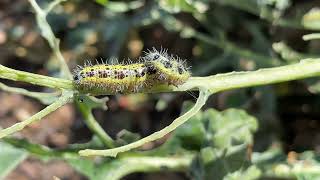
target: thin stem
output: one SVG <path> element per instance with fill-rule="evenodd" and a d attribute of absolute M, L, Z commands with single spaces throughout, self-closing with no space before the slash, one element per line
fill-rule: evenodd
<path fill-rule="evenodd" d="M 29 0 L 29 2 L 32 6 L 37 14 L 45 15 L 44 14 L 44 12 L 40 7 L 35 0 Z"/>
<path fill-rule="evenodd" d="M 68 159 L 72 158 L 74 159 L 79 157 L 77 153 L 73 151 L 68 149 L 64 150 L 58 150 L 52 149 L 46 146 L 38 144 L 32 143 L 25 139 L 18 139 L 10 137 L 5 137 L 1 140 L 17 148 L 20 148 L 25 150 L 32 154 L 37 156 L 41 156 L 43 158 L 63 158 Z"/>
<path fill-rule="evenodd" d="M 90 130 L 96 134 L 105 145 L 109 148 L 113 148 L 114 147 L 113 140 L 104 130 L 99 124 L 94 117 L 92 113 L 92 109 L 88 107 L 83 104 L 77 102 L 77 105 L 82 114 L 84 118 L 84 120 Z"/>
<path fill-rule="evenodd" d="M 315 39 L 320 39 L 320 33 L 311 33 L 313 34 L 308 34 L 303 36 L 303 40 L 307 41 Z"/>
<path fill-rule="evenodd" d="M 211 92 L 215 92 L 232 89 L 270 84 L 275 83 L 306 78 L 320 76 L 320 59 L 306 59 L 299 62 L 299 63 L 277 67 L 271 68 L 260 69 L 256 71 L 236 72 L 227 73 L 204 77 L 191 77 L 187 82 L 182 85 L 178 87 L 166 86 L 158 86 L 145 93 L 169 92 L 176 91 L 186 91 L 191 89 L 206 88 L 210 90 Z M 0 65 L 0 78 L 8 79 L 18 81 L 28 82 L 34 84 L 53 88 L 66 89 L 70 90 L 74 88 L 72 82 L 72 81 L 29 73 L 21 71 L 11 69 Z"/>
<path fill-rule="evenodd" d="M 55 78 L 26 72 L 12 69 L 6 67 L 2 65 L 0 65 L 0 78 L 7 79 L 15 81 L 20 81 L 29 83 L 42 86 L 59 89 L 73 90 L 74 89 L 72 81 L 64 79 L 59 78 Z"/>
<path fill-rule="evenodd" d="M 52 7 L 56 6 L 58 2 L 59 3 L 63 1 L 59 0 L 56 0 L 56 2 L 52 2 L 47 11 L 42 10 L 35 0 L 29 0 L 30 3 L 34 9 L 35 10 L 37 23 L 41 31 L 41 35 L 48 41 L 49 45 L 53 51 L 53 52 L 57 58 L 60 64 L 62 77 L 66 77 L 68 79 L 72 79 L 72 75 L 65 61 L 64 57 L 63 57 L 59 47 L 59 39 L 56 38 L 49 24 L 46 19 L 47 14 L 51 8 Z"/>
<path fill-rule="evenodd" d="M 58 99 L 58 96 L 62 93 L 58 92 L 49 93 L 37 92 L 32 92 L 25 89 L 21 88 L 10 87 L 0 82 L 0 89 L 4 91 L 15 93 L 23 95 L 34 98 L 40 101 L 45 104 L 51 104 L 54 100 Z"/>
<path fill-rule="evenodd" d="M 116 159 L 115 163 L 106 161 L 105 163 L 100 163 L 97 167 L 97 172 L 101 173 L 95 173 L 88 175 L 90 179 L 100 179 L 117 180 L 129 174 L 136 172 L 157 172 L 162 171 L 164 167 L 170 170 L 175 171 L 185 171 L 191 164 L 193 159 L 196 154 L 194 153 L 185 153 L 178 156 L 171 157 L 149 156 L 132 156 L 132 153 Z M 58 150 L 50 148 L 46 146 L 41 145 L 32 143 L 24 139 L 17 139 L 10 137 L 6 137 L 1 140 L 17 148 L 21 148 L 34 155 L 43 158 L 62 158 L 65 160 L 77 163 L 77 161 L 81 161 L 79 155 L 71 149 L 62 149 Z M 106 170 L 106 166 L 109 166 L 108 170 Z"/>
<path fill-rule="evenodd" d="M 298 61 L 301 59 L 311 58 L 315 58 L 318 56 L 315 54 L 305 54 L 294 50 L 285 43 L 280 41 L 281 42 L 273 43 L 272 46 L 273 50 L 280 55 L 282 59 L 283 59 L 287 62 L 291 64 L 292 63 L 300 62 Z"/>
<path fill-rule="evenodd" d="M 182 155 L 184 156 L 174 157 L 156 157 L 158 156 L 152 157 L 130 157 L 120 158 L 117 163 L 120 166 L 116 166 L 111 170 L 108 171 L 113 173 L 107 173 L 95 174 L 97 175 L 91 178 L 93 179 L 101 179 L 116 180 L 120 179 L 126 175 L 130 174 L 134 172 L 157 172 L 163 170 L 164 167 L 169 169 L 173 171 L 185 171 L 190 165 L 192 161 L 194 156 L 190 155 Z M 100 178 L 97 177 L 102 177 Z"/>
<path fill-rule="evenodd" d="M 144 144 L 161 138 L 167 134 L 171 132 L 184 123 L 198 112 L 205 103 L 207 99 L 210 94 L 205 90 L 201 91 L 198 99 L 196 103 L 191 109 L 181 116 L 173 121 L 170 125 L 157 132 L 154 133 L 142 139 L 127 145 L 126 145 L 112 149 L 102 150 L 96 150 L 88 149 L 80 151 L 78 153 L 82 156 L 99 155 L 106 156 L 111 156 L 115 157 L 119 153 L 131 150 L 132 149 L 136 148 Z"/>
<path fill-rule="evenodd" d="M 233 72 L 229 73 L 221 74 L 205 77 L 193 77 L 189 79 L 186 83 L 175 89 L 175 91 L 184 91 L 201 87 L 209 89 L 213 93 L 233 89 L 248 87 L 271 84 L 288 81 L 307 78 L 320 76 L 320 59 L 305 59 L 295 64 L 271 68 L 260 69 L 256 71 L 238 72 Z"/>
<path fill-rule="evenodd" d="M 7 128 L 0 131 L 0 138 L 10 135 L 16 132 L 21 130 L 28 125 L 32 123 L 40 120 L 45 116 L 56 110 L 67 103 L 71 101 L 73 97 L 73 93 L 71 92 L 65 92 L 65 94 L 63 95 L 56 101 L 52 104 L 48 106 L 44 109 L 40 111 L 31 117 L 26 120 L 19 123 L 17 123 L 12 126 Z"/>
<path fill-rule="evenodd" d="M 62 2 L 67 0 L 56 0 L 50 3 L 46 9 L 42 10 L 36 2 L 35 0 L 29 0 L 30 3 L 33 7 L 36 13 L 36 17 L 39 28 L 40 26 L 42 36 L 47 40 L 49 44 L 55 55 L 59 61 L 62 75 L 62 77 L 66 77 L 68 79 L 72 79 L 72 75 L 70 71 L 60 50 L 59 43 L 60 41 L 55 36 L 49 24 L 46 19 L 47 14 L 57 5 Z M 112 143 L 113 143 L 113 141 L 106 133 L 96 121 L 92 114 L 91 110 L 90 108 L 85 106 L 86 105 L 79 105 L 80 111 L 84 112 L 85 120 L 88 126 L 102 141 L 106 146 L 110 148 L 114 147 Z"/>

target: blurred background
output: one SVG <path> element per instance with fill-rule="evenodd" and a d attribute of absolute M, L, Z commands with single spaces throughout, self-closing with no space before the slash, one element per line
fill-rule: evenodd
<path fill-rule="evenodd" d="M 320 30 L 320 1 L 314 0 L 152 0 L 115 1 L 98 0 L 69 0 L 54 8 L 47 18 L 55 34 L 61 41 L 61 50 L 71 70 L 88 60 L 101 61 L 112 58 L 117 58 L 121 61 L 125 61 L 129 58 L 134 61 L 146 51 L 154 47 L 158 49 L 165 48 L 168 52 L 187 60 L 192 72 L 193 76 L 205 76 L 228 72 L 253 70 L 295 63 L 304 58 L 319 57 L 320 40 L 304 41 L 301 36 Z M 320 82 L 316 79 L 308 79 L 272 85 L 226 91 L 213 95 L 207 102 L 206 107 L 221 110 L 232 108 L 242 109 L 258 119 L 259 129 L 255 134 L 253 150 L 261 153 L 269 147 L 276 144 L 286 153 L 312 151 L 320 153 L 320 95 Z M 11 68 L 55 77 L 59 76 L 58 64 L 48 44 L 41 36 L 35 20 L 33 10 L 27 0 L 0 0 L 0 64 Z M 109 135 L 115 139 L 121 130 L 126 129 L 143 137 L 163 128 L 179 116 L 183 102 L 187 100 L 195 101 L 197 92 L 178 93 L 144 94 L 122 96 L 109 96 L 108 111 L 98 109 L 94 111 L 95 117 Z M 79 112 L 72 104 L 68 104 L 48 116 L 40 122 L 33 124 L 19 133 L 19 137 L 23 137 L 34 143 L 43 145 L 53 148 L 66 148 L 68 144 L 88 142 L 93 135 L 84 123 Z M 8 174 L 7 179 L 51 179 L 55 176 L 65 179 L 88 179 L 83 175 L 76 171 L 64 161 L 60 160 L 45 162 L 33 157 L 29 157 Z M 0 91 L 0 127 L 7 127 L 29 117 L 45 107 L 39 101 L 21 95 Z M 149 180 L 154 179 L 190 179 L 185 173 L 168 172 L 154 173 L 135 173 L 123 178 L 128 180 L 139 179 Z M 49 92 L 51 90 L 25 83 L 2 80 L 1 82 L 13 87 L 19 87 L 34 91 Z M 158 141 L 145 145 L 142 149 L 151 149 L 165 142 L 166 137 Z M 43 8 L 51 1 L 39 0 L 38 2 Z"/>

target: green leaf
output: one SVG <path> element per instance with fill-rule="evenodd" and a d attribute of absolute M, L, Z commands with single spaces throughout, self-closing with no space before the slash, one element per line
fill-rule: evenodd
<path fill-rule="evenodd" d="M 99 108 L 104 109 L 102 110 L 107 110 L 107 106 L 106 104 L 109 99 L 110 98 L 106 97 L 99 99 L 95 97 L 91 96 L 81 95 L 79 95 L 74 98 L 80 102 L 82 102 L 86 104 L 90 109 Z"/>
<path fill-rule="evenodd" d="M 67 162 L 75 169 L 79 172 L 91 179 L 94 177 L 95 173 L 95 165 L 93 161 L 88 159 L 78 158 L 80 159 L 77 158 L 73 159 L 68 159 Z"/>
<path fill-rule="evenodd" d="M 247 146 L 252 143 L 253 133 L 258 129 L 257 120 L 253 117 L 247 114 L 245 111 L 237 109 L 229 109 L 222 112 L 219 112 L 213 109 L 209 109 L 204 112 L 200 112 L 194 117 L 193 121 L 189 121 L 185 124 L 177 129 L 175 136 L 176 138 L 187 137 L 188 133 L 194 137 L 202 137 L 202 139 L 196 141 L 201 142 L 201 148 L 200 152 L 193 162 L 190 168 L 190 172 L 194 179 L 222 179 L 229 174 L 230 178 L 235 176 L 252 177 L 259 175 L 254 169 L 244 170 L 251 165 L 247 153 Z M 195 131 L 197 126 L 200 127 L 201 131 Z M 186 129 L 189 125 L 190 129 Z M 195 129 L 191 130 L 191 126 Z M 188 140 L 192 142 L 195 140 Z"/>
<path fill-rule="evenodd" d="M 185 148 L 189 148 L 193 147 L 199 149 L 204 142 L 206 133 L 205 128 L 203 122 L 203 112 L 201 111 L 192 117 L 185 123 L 175 130 L 173 138 L 177 138 L 181 141 L 181 145 Z M 189 102 L 185 102 L 183 105 L 182 112 L 181 114 L 183 114 L 187 111 L 192 107 L 193 107 L 193 103 Z"/>
<path fill-rule="evenodd" d="M 201 170 L 206 173 L 204 174 L 204 179 L 208 180 L 215 179 L 223 179 L 227 174 L 235 172 L 245 168 L 249 167 L 251 163 L 250 162 L 247 157 L 247 147 L 244 143 L 244 145 L 235 146 L 224 150 L 220 150 L 215 148 L 209 148 L 209 147 L 202 149 L 200 154 L 200 158 L 203 164 L 204 170 Z"/>
<path fill-rule="evenodd" d="M 100 149 L 105 147 L 105 146 L 99 137 L 95 135 L 93 135 L 90 141 L 89 141 L 85 143 L 77 144 L 78 143 L 73 144 L 69 144 L 68 147 L 68 149 L 72 150 L 76 150 L 78 151 L 83 149 L 92 148 Z"/>
<path fill-rule="evenodd" d="M 311 29 L 318 30 L 320 29 L 320 9 L 316 8 L 314 8 L 312 9 L 303 16 L 302 21 L 303 26 Z"/>
<path fill-rule="evenodd" d="M 245 111 L 236 109 L 229 109 L 220 113 L 217 110 L 209 109 L 204 113 L 204 117 L 209 120 L 209 131 L 212 137 L 211 141 L 216 148 L 221 149 L 228 148 L 232 146 L 241 144 L 245 143 L 248 144 L 252 143 L 253 137 L 253 133 L 257 130 L 258 126 L 256 118 L 247 114 Z"/>
<path fill-rule="evenodd" d="M 25 151 L 16 148 L 3 142 L 0 142 L 0 179 L 2 179 L 9 173 L 21 162 L 26 158 L 27 158 L 28 153 Z"/>
<path fill-rule="evenodd" d="M 127 144 L 129 144 L 136 141 L 140 139 L 142 137 L 137 133 L 133 133 L 129 131 L 124 129 L 125 130 L 120 131 L 117 135 L 117 139 L 116 140 L 117 146 L 121 146 Z"/>
<path fill-rule="evenodd" d="M 117 180 L 129 174 L 136 172 L 155 172 L 162 171 L 167 168 L 173 171 L 180 171 L 186 168 L 190 162 L 192 156 L 185 155 L 185 156 L 168 157 L 152 156 L 143 156 L 135 154 L 127 155 L 126 156 L 114 158 L 108 158 L 100 159 L 100 162 L 96 163 L 87 159 L 77 159 L 69 160 L 69 163 L 79 171 L 85 175 L 90 179 L 99 180 Z"/>
<path fill-rule="evenodd" d="M 102 5 L 106 5 L 108 2 L 108 0 L 95 0 L 98 4 Z"/>

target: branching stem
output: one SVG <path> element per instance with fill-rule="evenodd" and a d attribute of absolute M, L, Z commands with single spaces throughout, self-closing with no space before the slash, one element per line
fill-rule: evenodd
<path fill-rule="evenodd" d="M 196 103 L 191 109 L 181 116 L 173 121 L 170 125 L 157 132 L 154 133 L 142 139 L 124 146 L 119 147 L 111 149 L 103 150 L 96 150 L 88 149 L 80 151 L 79 152 L 80 155 L 83 156 L 97 155 L 106 156 L 111 156 L 115 157 L 119 153 L 131 150 L 132 149 L 139 147 L 142 145 L 147 143 L 161 138 L 167 134 L 171 132 L 184 123 L 198 112 L 205 103 L 207 99 L 210 94 L 206 90 L 202 90 Z"/>
<path fill-rule="evenodd" d="M 109 148 L 113 148 L 114 147 L 113 140 L 104 130 L 95 119 L 92 113 L 92 109 L 84 104 L 80 103 L 77 102 L 77 105 L 83 116 L 84 116 L 84 120 L 88 127 L 93 133 L 97 135 L 104 145 Z"/>
<path fill-rule="evenodd" d="M 48 41 L 49 45 L 53 51 L 53 52 L 57 58 L 60 64 L 62 77 L 64 77 L 67 79 L 72 79 L 72 75 L 69 69 L 61 52 L 59 46 L 60 42 L 58 38 L 56 38 L 49 24 L 46 19 L 46 17 L 50 10 L 58 4 L 64 0 L 56 0 L 49 4 L 48 8 L 45 10 L 41 9 L 39 5 L 37 4 L 36 0 L 29 0 L 30 3 L 35 11 L 37 23 L 41 31 L 41 35 Z"/>
<path fill-rule="evenodd" d="M 204 77 L 196 77 L 190 78 L 190 80 L 178 88 L 175 89 L 175 91 L 184 91 L 201 87 L 209 89 L 213 93 L 233 89 L 248 87 L 264 85 L 271 84 L 288 81 L 320 76 L 320 59 L 305 59 L 295 64 L 277 67 L 271 68 L 260 69 L 256 71 L 236 72 L 227 73 Z"/>

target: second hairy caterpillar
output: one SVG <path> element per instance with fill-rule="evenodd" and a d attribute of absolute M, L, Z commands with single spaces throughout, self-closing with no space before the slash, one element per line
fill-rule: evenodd
<path fill-rule="evenodd" d="M 147 92 L 153 87 L 163 85 L 168 86 L 170 85 L 177 86 L 182 84 L 190 77 L 190 73 L 183 62 L 177 57 L 168 54 L 164 51 L 158 51 L 154 49 L 145 54 L 141 62 L 137 63 L 121 64 L 108 64 L 86 65 L 84 67 L 80 67 L 75 70 L 74 77 L 74 85 L 79 92 L 88 94 L 97 95 L 120 94 L 125 94 Z"/>

